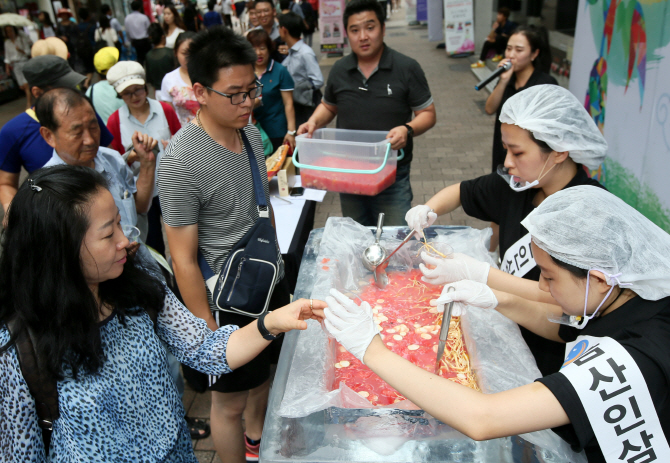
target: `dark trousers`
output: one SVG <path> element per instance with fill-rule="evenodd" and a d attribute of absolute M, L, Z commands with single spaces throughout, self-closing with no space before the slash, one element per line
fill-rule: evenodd
<path fill-rule="evenodd" d="M 296 128 L 300 127 L 304 123 L 311 117 L 316 108 L 315 106 L 308 106 L 297 103 L 294 102 L 295 119 L 296 123 Z"/>
<path fill-rule="evenodd" d="M 376 196 L 369 196 L 340 193 L 340 198 L 343 216 L 348 217 L 365 226 L 375 226 L 380 212 L 385 212 L 384 225 L 393 226 L 406 226 L 405 216 L 411 207 L 411 202 L 413 198 L 410 181 L 410 164 L 397 167 L 396 182 Z"/>
<path fill-rule="evenodd" d="M 487 40 L 484 42 L 480 56 L 480 61 L 485 61 L 490 50 L 495 50 L 495 55 L 503 55 L 507 44 L 508 38 L 501 35 L 497 35 L 495 42 L 491 42 Z"/>
<path fill-rule="evenodd" d="M 148 219 L 148 232 L 146 241 L 146 245 L 151 247 L 165 257 L 165 246 L 163 238 L 161 223 L 161 213 L 159 197 L 157 196 L 153 198 L 151 207 L 147 215 Z"/>
<path fill-rule="evenodd" d="M 131 40 L 131 45 L 135 48 L 137 55 L 137 60 L 140 64 L 144 65 L 147 53 L 151 50 L 152 46 L 148 38 L 142 39 L 135 39 Z"/>
<path fill-rule="evenodd" d="M 284 137 L 279 137 L 275 138 L 269 137 L 271 143 L 273 148 L 273 153 L 277 151 L 282 145 L 284 141 Z"/>

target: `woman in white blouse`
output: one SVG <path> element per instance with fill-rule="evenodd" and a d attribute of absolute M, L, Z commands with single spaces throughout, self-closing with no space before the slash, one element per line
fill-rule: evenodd
<path fill-rule="evenodd" d="M 99 22 L 99 28 L 95 29 L 94 40 L 97 42 L 103 40 L 105 41 L 108 47 L 115 47 L 119 40 L 117 32 L 111 27 L 110 20 L 106 15 L 101 15 Z"/>
<path fill-rule="evenodd" d="M 174 5 L 165 6 L 163 13 L 163 27 L 165 32 L 166 40 L 165 46 L 168 48 L 174 48 L 175 42 L 180 33 L 184 32 L 186 28 L 182 18 Z"/>
<path fill-rule="evenodd" d="M 32 44 L 29 38 L 23 33 L 18 31 L 16 27 L 12 26 L 4 26 L 4 33 L 5 38 L 4 45 L 4 59 L 6 72 L 8 76 L 13 73 L 19 87 L 25 92 L 26 100 L 26 109 L 30 109 L 31 105 L 31 95 L 29 86 L 23 74 L 23 67 L 30 57 L 30 52 Z"/>

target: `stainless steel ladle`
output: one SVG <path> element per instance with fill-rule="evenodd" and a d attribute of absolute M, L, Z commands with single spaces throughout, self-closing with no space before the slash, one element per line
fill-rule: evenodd
<path fill-rule="evenodd" d="M 362 256 L 363 265 L 374 274 L 377 267 L 386 257 L 387 253 L 384 247 L 379 243 L 382 232 L 384 217 L 384 213 L 380 213 L 378 219 L 377 227 L 375 235 L 376 238 L 375 243 L 366 248 Z"/>
<path fill-rule="evenodd" d="M 390 258 L 412 238 L 416 231 L 417 230 L 411 230 L 410 232 L 395 250 L 394 250 L 387 256 L 384 259 L 381 263 L 377 265 L 374 271 L 374 276 L 375 282 L 378 287 L 382 289 L 388 284 L 389 280 L 388 276 L 385 270 L 388 267 Z"/>

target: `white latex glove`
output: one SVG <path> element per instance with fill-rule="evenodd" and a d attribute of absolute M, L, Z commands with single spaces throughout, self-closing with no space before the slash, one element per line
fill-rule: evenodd
<path fill-rule="evenodd" d="M 421 256 L 425 263 L 435 267 L 434 269 L 427 268 L 424 264 L 420 264 L 419 267 L 423 274 L 422 281 L 435 285 L 443 285 L 457 281 L 464 280 L 470 280 L 485 284 L 487 283 L 490 267 L 488 263 L 482 262 L 467 255 L 460 253 L 456 253 L 452 256 L 448 258 L 443 258 L 430 256 L 426 252 L 422 252 Z"/>
<path fill-rule="evenodd" d="M 498 301 L 491 289 L 487 285 L 473 281 L 467 280 L 462 280 L 457 282 L 446 285 L 443 289 L 440 297 L 435 300 L 431 300 L 430 304 L 439 308 L 443 304 L 453 301 L 460 302 L 466 305 L 472 306 L 484 309 L 495 309 L 498 305 Z M 454 291 L 448 292 L 450 287 L 455 287 Z"/>
<path fill-rule="evenodd" d="M 437 218 L 437 214 L 429 207 L 425 205 L 419 205 L 409 210 L 406 214 L 405 219 L 409 227 L 419 233 L 421 233 L 423 229 L 432 225 Z"/>
<path fill-rule="evenodd" d="M 366 351 L 373 339 L 379 332 L 373 317 L 372 309 L 368 303 L 364 302 L 359 306 L 353 301 L 336 290 L 331 288 L 330 295 L 325 299 L 328 306 L 324 311 L 325 317 L 324 323 L 330 334 L 352 354 L 362 362 Z"/>

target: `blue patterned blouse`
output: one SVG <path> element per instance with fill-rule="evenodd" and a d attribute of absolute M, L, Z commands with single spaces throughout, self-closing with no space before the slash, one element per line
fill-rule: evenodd
<path fill-rule="evenodd" d="M 54 424 L 50 453 L 46 458 L 34 402 L 21 372 L 16 351 L 13 346 L 0 357 L 0 462 L 78 462 L 82 461 L 147 462 L 182 462 L 197 463 L 184 417 L 183 405 L 169 373 L 165 350 L 160 343 L 161 338 L 180 362 L 207 374 L 218 375 L 231 372 L 226 360 L 226 348 L 229 337 L 238 327 L 230 324 L 212 332 L 204 321 L 192 315 L 169 291 L 158 317 L 156 333 L 147 313 L 125 317 L 125 326 L 114 313 L 100 327 L 102 347 L 106 359 L 99 372 L 89 375 L 81 375 L 75 381 L 69 371 L 65 371 L 65 379 L 58 382 L 60 417 Z M 0 329 L 0 346 L 8 342 L 9 334 L 4 324 Z"/>

